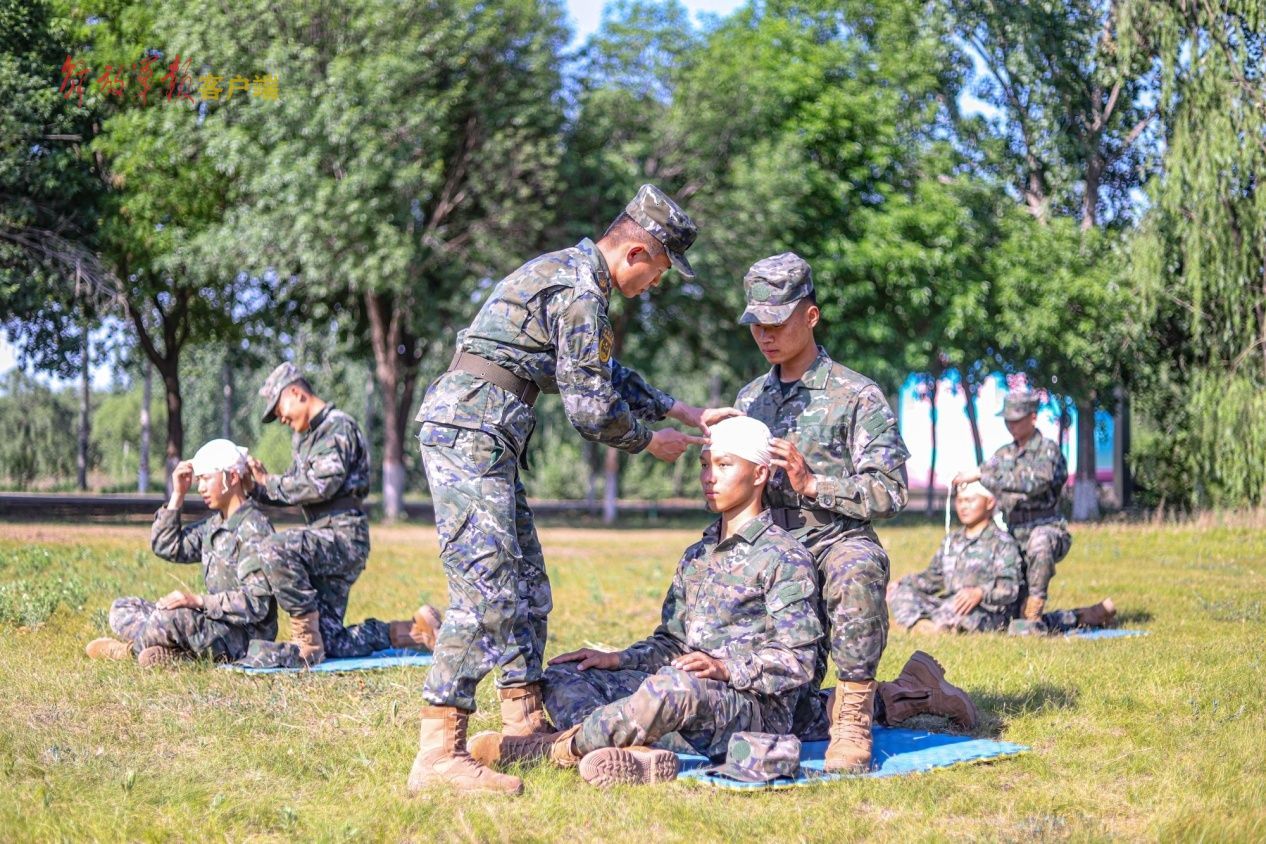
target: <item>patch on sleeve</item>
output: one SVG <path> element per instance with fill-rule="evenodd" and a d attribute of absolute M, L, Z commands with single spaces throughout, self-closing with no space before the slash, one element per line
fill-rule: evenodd
<path fill-rule="evenodd" d="M 862 420 L 862 429 L 873 439 L 877 437 L 889 428 L 891 423 L 888 415 L 883 407 L 876 407 Z"/>
<path fill-rule="evenodd" d="M 601 363 L 605 364 L 610 360 L 612 353 L 614 340 L 613 331 L 610 326 L 604 326 L 601 332 L 599 344 L 599 359 Z"/>

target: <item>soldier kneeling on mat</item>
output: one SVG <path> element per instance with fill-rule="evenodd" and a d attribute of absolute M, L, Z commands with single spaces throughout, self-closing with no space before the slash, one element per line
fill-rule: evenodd
<path fill-rule="evenodd" d="M 770 430 L 758 420 L 739 416 L 715 424 L 702 454 L 700 480 L 709 509 L 721 515 L 682 556 L 663 607 L 661 622 L 650 637 L 613 654 L 586 648 L 555 657 L 543 676 L 545 709 L 560 731 L 523 736 L 483 733 L 470 739 L 469 753 L 486 766 L 547 760 L 563 767 L 578 767 L 582 778 L 595 785 L 656 782 L 675 778 L 678 770 L 677 750 L 723 758 L 731 736 L 739 731 L 790 732 L 796 691 L 811 679 L 822 627 L 817 612 L 817 576 L 812 556 L 788 533 L 774 525 L 761 500 L 770 472 Z"/>
<path fill-rule="evenodd" d="M 1001 631 L 1019 614 L 1024 571 L 1020 550 L 1014 538 L 994 521 L 997 499 L 977 480 L 958 488 L 954 508 L 963 527 L 947 535 L 925 571 L 905 576 L 888 588 L 890 614 L 895 624 L 918 633 Z M 1035 621 L 1020 622 L 1027 632 L 1064 631 L 1078 627 L 1101 627 L 1112 622 L 1115 610 L 1110 598 L 1092 607 L 1048 612 Z"/>
<path fill-rule="evenodd" d="M 90 658 L 124 660 L 136 655 L 139 665 L 146 667 L 200 657 L 229 662 L 244 655 L 252 639 L 273 639 L 277 631 L 277 606 L 262 568 L 260 549 L 273 532 L 272 524 L 243 490 L 243 479 L 248 473 L 245 450 L 222 438 L 208 442 L 190 460 L 179 463 L 172 474 L 172 494 L 166 506 L 156 513 L 150 543 L 155 554 L 174 563 L 201 563 L 207 593 L 200 595 L 177 589 L 155 603 L 134 596 L 115 600 L 108 616 L 111 629 L 126 641 L 109 638 L 96 639 L 85 648 Z M 181 512 L 185 496 L 195 481 L 205 503 L 215 512 L 210 517 L 184 527 Z"/>

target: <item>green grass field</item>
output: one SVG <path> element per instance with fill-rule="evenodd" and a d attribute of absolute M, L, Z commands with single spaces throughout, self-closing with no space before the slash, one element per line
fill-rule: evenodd
<path fill-rule="evenodd" d="M 421 671 L 402 669 L 337 676 L 247 677 L 206 666 L 143 673 L 132 664 L 89 662 L 82 645 L 106 631 L 105 612 L 114 596 L 134 594 L 155 598 L 182 584 L 197 585 L 197 568 L 169 565 L 148 553 L 148 528 L 0 524 L 0 840 L 593 840 L 597 841 L 804 840 L 1263 840 L 1266 836 L 1266 666 L 1266 532 L 1246 526 L 1081 526 L 1053 584 L 1053 603 L 1070 607 L 1113 596 L 1127 626 L 1150 630 L 1147 638 L 1097 641 L 1019 639 L 999 635 L 929 639 L 892 635 L 880 675 L 891 679 L 916 647 L 931 651 L 978 701 L 985 717 L 977 733 L 1030 745 L 1032 752 L 1017 758 L 888 780 L 856 780 L 793 791 L 743 795 L 687 784 L 598 792 L 570 772 L 539 768 L 525 772 L 526 794 L 519 798 L 406 797 L 404 779 L 415 750 Z M 679 552 L 698 535 L 692 529 L 607 531 L 554 528 L 542 531 L 554 589 L 550 654 L 589 643 L 619 647 L 650 632 Z M 401 616 L 422 600 L 446 603 L 430 526 L 375 528 L 371 565 L 353 595 L 349 618 Z M 937 527 L 912 525 L 882 530 L 897 575 L 923 567 L 940 539 Z M 476 729 L 497 727 L 491 678 L 481 687 Z"/>

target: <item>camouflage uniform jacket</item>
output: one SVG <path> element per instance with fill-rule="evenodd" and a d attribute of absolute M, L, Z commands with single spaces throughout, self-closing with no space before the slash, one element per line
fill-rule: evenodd
<path fill-rule="evenodd" d="M 1010 524 L 1051 521 L 1059 520 L 1057 509 L 1060 493 L 1068 477 L 1065 460 L 1057 444 L 1036 431 L 1023 446 L 1013 442 L 1002 447 L 981 467 L 981 483 L 994 494 L 1005 520 Z"/>
<path fill-rule="evenodd" d="M 574 247 L 540 256 L 525 264 L 497 284 L 469 327 L 458 335 L 457 348 L 490 361 L 537 385 L 543 393 L 561 393 L 567 418 L 583 437 L 630 452 L 639 452 L 649 444 L 653 432 L 646 423 L 663 419 L 676 401 L 612 358 L 613 333 L 607 316 L 612 277 L 602 254 L 587 238 Z M 521 453 L 536 421 L 532 408 L 500 388 L 465 372 L 449 372 L 432 384 L 415 420 L 497 432 Z"/>
<path fill-rule="evenodd" d="M 275 601 L 263 571 L 260 548 L 273 532 L 272 524 L 253 502 L 246 501 L 226 521 L 218 512 L 189 526 L 183 526 L 180 511 L 163 508 L 157 511 L 151 533 L 151 546 L 154 554 L 174 563 L 201 563 L 206 589 L 203 612 L 210 618 L 246 628 L 252 638 L 272 640 L 277 633 L 277 613 Z"/>
<path fill-rule="evenodd" d="M 682 556 L 663 607 L 661 622 L 650 637 L 621 651 L 619 667 L 653 673 L 670 663 L 676 656 L 699 650 L 725 662 L 733 688 L 765 696 L 768 703 L 783 697 L 790 703 L 791 693 L 811 679 L 817 653 L 815 645 L 823 635 L 816 609 L 818 595 L 815 565 L 810 554 L 791 535 L 772 524 L 767 510 L 744 525 L 733 537 L 718 543 L 720 520 L 707 527 L 701 540 L 688 548 Z"/>
<path fill-rule="evenodd" d="M 328 403 L 312 420 L 307 431 L 295 437 L 292 465 L 281 475 L 269 475 L 266 482 L 253 487 L 252 496 L 263 503 L 280 506 L 301 505 L 310 525 L 337 527 L 345 522 L 367 530 L 367 518 L 363 510 L 343 508 L 327 513 L 322 511 L 320 505 L 343 498 L 363 499 L 369 492 L 369 462 L 368 449 L 362 432 L 355 419 Z"/>
<path fill-rule="evenodd" d="M 961 529 L 948 534 L 925 571 L 908 576 L 921 592 L 941 598 L 949 598 L 963 588 L 980 587 L 984 592 L 980 607 L 991 613 L 1002 613 L 1011 610 L 1017 599 L 1022 578 L 1022 562 L 1018 545 L 1010 535 L 989 522 L 980 534 L 971 538 Z"/>
<path fill-rule="evenodd" d="M 818 526 L 807 525 L 793 533 L 813 551 L 840 538 L 863 535 L 875 538 L 870 520 L 895 516 L 907 503 L 907 478 L 905 464 L 909 454 L 900 435 L 895 416 L 877 384 L 833 360 L 820 346 L 815 360 L 785 398 L 779 383 L 779 366 L 742 388 L 735 403 L 741 411 L 768 424 L 774 436 L 792 440 L 816 477 L 817 497 L 811 500 L 793 491 L 783 470 L 776 470 L 765 491 L 765 502 L 772 508 L 798 508 L 825 511 L 834 516 L 830 524 Z"/>

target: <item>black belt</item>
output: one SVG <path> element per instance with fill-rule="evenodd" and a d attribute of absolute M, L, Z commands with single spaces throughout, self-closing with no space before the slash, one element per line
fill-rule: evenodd
<path fill-rule="evenodd" d="M 1060 517 L 1057 510 L 1048 510 L 1029 512 L 1013 512 L 1006 517 L 1005 521 L 1009 527 L 1015 527 L 1038 522 L 1047 521 L 1058 521 Z"/>
<path fill-rule="evenodd" d="M 354 510 L 363 510 L 363 499 L 353 496 L 343 496 L 332 500 L 302 507 L 306 521 L 311 522 L 335 512 Z"/>
<path fill-rule="evenodd" d="M 774 524 L 785 530 L 795 530 L 805 526 L 818 527 L 832 524 L 838 518 L 833 512 L 819 509 L 799 508 L 770 508 L 771 519 Z"/>
<path fill-rule="evenodd" d="M 503 389 L 529 406 L 534 406 L 540 392 L 539 387 L 532 381 L 521 378 L 510 371 L 477 355 L 458 350 L 451 361 L 448 371 L 461 371 L 466 372 Z"/>

